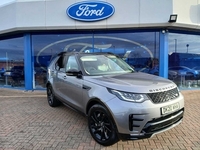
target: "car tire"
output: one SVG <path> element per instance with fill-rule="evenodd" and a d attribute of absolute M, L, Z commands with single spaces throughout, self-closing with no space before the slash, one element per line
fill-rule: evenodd
<path fill-rule="evenodd" d="M 114 144 L 119 141 L 117 134 L 117 132 L 116 127 L 112 118 L 110 114 L 107 109 L 104 106 L 97 104 L 91 107 L 88 114 L 88 127 L 91 134 L 95 141 L 104 146 L 109 146 Z"/>
<path fill-rule="evenodd" d="M 60 101 L 57 100 L 54 94 L 53 89 L 51 85 L 48 85 L 47 88 L 47 97 L 48 103 L 51 107 L 55 107 L 60 105 Z"/>

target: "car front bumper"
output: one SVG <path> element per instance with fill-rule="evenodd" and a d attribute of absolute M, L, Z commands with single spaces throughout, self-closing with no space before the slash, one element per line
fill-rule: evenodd
<path fill-rule="evenodd" d="M 180 110 L 164 117 L 162 118 L 157 119 L 147 122 L 142 131 L 142 133 L 138 134 L 120 134 L 119 132 L 119 138 L 122 140 L 133 140 L 140 139 L 149 138 L 156 134 L 166 131 L 176 126 L 182 122 L 184 112 L 184 108 Z"/>
<path fill-rule="evenodd" d="M 181 93 L 180 96 L 174 100 L 159 104 L 155 104 L 151 102 L 151 100 L 146 101 L 142 103 L 133 103 L 120 100 L 117 98 L 115 98 L 107 102 L 108 108 L 109 108 L 117 127 L 120 139 L 125 140 L 132 139 L 132 140 L 136 139 L 140 139 L 152 137 L 153 135 L 170 129 L 177 125 L 182 121 L 184 113 L 184 99 Z M 171 105 L 176 103 L 180 104 L 179 105 L 179 109 L 170 113 L 163 115 L 162 116 L 161 109 L 161 108 L 167 105 Z"/>

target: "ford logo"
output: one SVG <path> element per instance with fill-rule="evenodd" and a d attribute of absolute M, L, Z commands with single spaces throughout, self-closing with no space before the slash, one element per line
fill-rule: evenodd
<path fill-rule="evenodd" d="M 77 3 L 69 6 L 66 11 L 67 15 L 73 19 L 81 21 L 97 21 L 105 19 L 113 15 L 115 10 L 113 6 L 110 4 L 106 2 L 98 1 L 85 1 Z"/>

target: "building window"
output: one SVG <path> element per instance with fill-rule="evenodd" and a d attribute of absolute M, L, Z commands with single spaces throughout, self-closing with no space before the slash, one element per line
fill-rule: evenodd
<path fill-rule="evenodd" d="M 92 32 L 94 33 L 74 34 L 76 33 L 62 34 L 57 34 L 35 35 L 32 36 L 32 41 L 34 53 L 34 58 L 35 62 L 34 64 L 36 87 L 45 87 L 46 79 L 46 75 L 47 67 L 52 57 L 60 52 L 65 51 L 71 52 L 73 51 L 89 53 L 98 52 L 110 52 L 115 54 L 119 56 L 132 66 L 136 69 L 134 70 L 158 75 L 159 70 L 158 70 L 159 60 L 159 33 L 155 32 L 142 32 L 134 33 L 130 32 L 106 33 L 98 33 Z"/>
<path fill-rule="evenodd" d="M 23 37 L 19 37 L 17 38 L 8 39 L 4 40 L 0 40 L 0 85 L 3 86 L 23 87 L 24 87 L 24 79 L 24 44 Z"/>
<path fill-rule="evenodd" d="M 200 44 L 200 36 L 196 35 L 182 34 L 170 33 L 169 36 L 169 69 L 168 67 L 169 74 L 169 78 L 175 82 L 179 87 L 183 89 L 194 88 L 198 88 L 200 85 L 200 48 L 199 50 Z"/>
<path fill-rule="evenodd" d="M 144 72 L 157 75 L 159 74 L 159 66 L 158 68 L 159 62 L 159 34 L 156 32 L 141 32 L 139 33 L 116 33 L 98 34 L 94 34 L 94 47 L 93 51 L 102 52 L 111 52 L 118 55 L 119 56 L 123 59 L 137 71 L 142 72 Z"/>

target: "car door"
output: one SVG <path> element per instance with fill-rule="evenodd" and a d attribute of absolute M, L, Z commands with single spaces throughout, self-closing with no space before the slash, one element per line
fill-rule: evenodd
<path fill-rule="evenodd" d="M 62 56 L 56 61 L 54 66 L 52 66 L 51 71 L 50 73 L 53 79 L 53 83 L 52 85 L 55 92 L 56 96 L 60 97 L 64 97 L 60 95 L 63 93 L 61 93 L 62 81 L 62 77 L 65 73 L 64 68 L 64 57 Z"/>
<path fill-rule="evenodd" d="M 67 76 L 67 73 L 63 74 L 59 77 L 62 79 L 62 85 L 61 92 L 64 97 L 63 97 L 66 103 L 67 103 L 73 107 L 81 111 L 83 110 L 83 105 L 82 92 L 83 80 L 81 78 L 77 78 L 77 76 Z M 65 72 L 67 72 L 70 69 L 75 69 L 80 70 L 80 68 L 78 64 L 74 55 L 70 56 L 67 56 L 65 60 L 66 60 L 65 67 Z"/>

